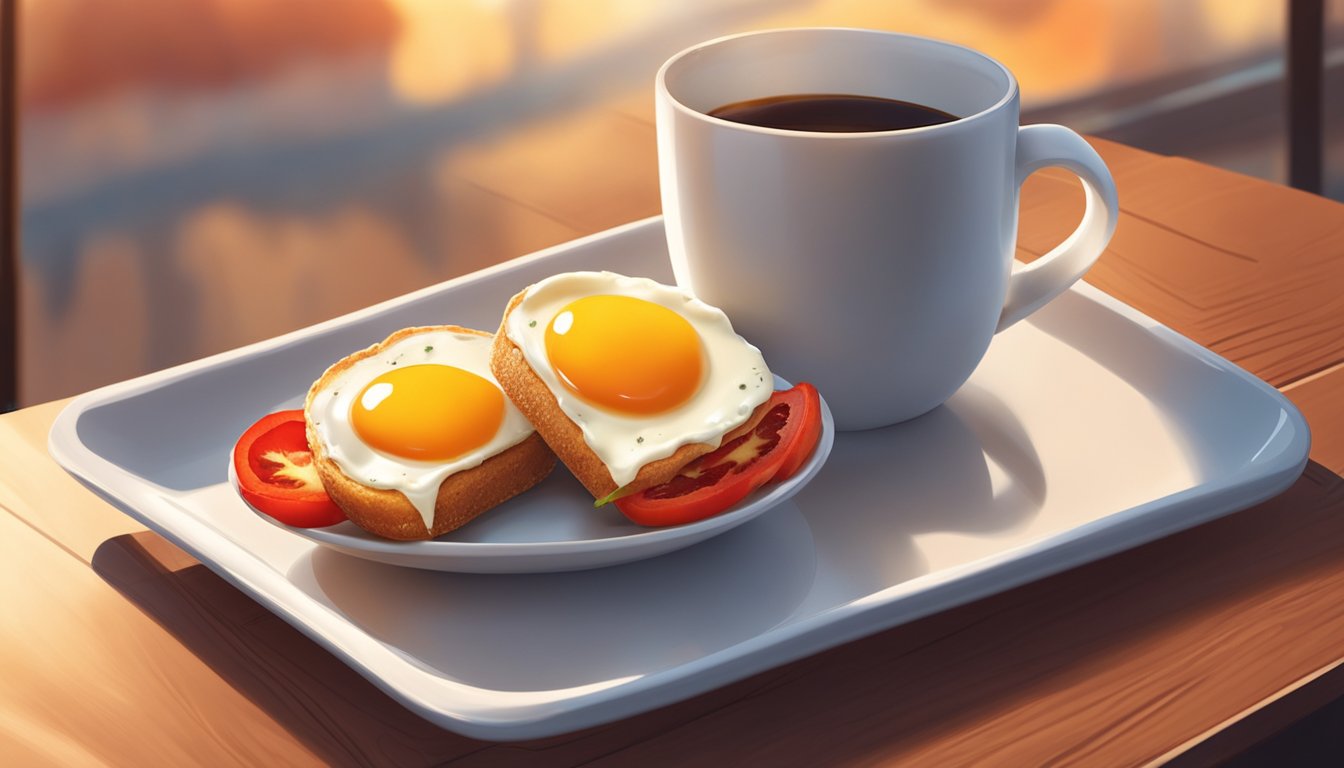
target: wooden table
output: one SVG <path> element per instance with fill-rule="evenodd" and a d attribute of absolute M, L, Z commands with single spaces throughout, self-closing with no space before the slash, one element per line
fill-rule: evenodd
<path fill-rule="evenodd" d="M 1095 141 L 1117 178 L 1123 212 L 1115 240 L 1087 280 L 1266 379 L 1301 407 L 1315 433 L 1311 464 L 1290 491 L 1257 507 L 1122 554 L 811 657 L 667 708 L 576 734 L 521 744 L 485 744 L 438 729 L 401 707 L 323 650 L 160 537 L 141 528 L 66 475 L 45 453 L 46 433 L 63 402 L 47 403 L 0 417 L 0 706 L 0 762 L 151 764 L 435 764 L 472 765 L 752 763 L 849 765 L 881 762 L 1127 765 L 1166 760 L 1199 764 L 1238 751 L 1344 691 L 1344 459 L 1344 205 L 1184 160 Z M 1021 258 L 1031 259 L 1064 237 L 1081 211 L 1081 193 L 1070 177 L 1045 171 L 1029 180 L 1022 203 Z M 653 212 L 655 180 L 641 179 L 638 194 L 588 209 L 631 218 Z M 651 141 L 651 125 L 633 129 Z"/>

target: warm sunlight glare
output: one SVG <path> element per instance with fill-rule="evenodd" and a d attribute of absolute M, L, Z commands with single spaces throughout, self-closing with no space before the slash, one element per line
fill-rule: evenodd
<path fill-rule="evenodd" d="M 1241 46 L 1276 42 L 1280 33 L 1284 10 L 1279 3 L 1269 3 L 1262 0 L 1201 0 L 1202 19 L 1209 32 L 1209 37 L 1225 48 L 1233 49 Z"/>
<path fill-rule="evenodd" d="M 536 42 L 541 57 L 548 60 L 558 60 L 578 56 L 598 48 L 618 43 L 623 36 L 648 35 L 659 20 L 697 10 L 694 3 L 657 3 L 646 0 L 585 0 L 581 2 L 544 2 L 537 5 Z"/>
<path fill-rule="evenodd" d="M 391 83 L 400 96 L 413 103 L 438 103 L 499 80 L 511 70 L 515 56 L 516 24 L 521 21 L 511 12 L 512 5 L 504 0 L 387 0 L 402 20 L 401 30 L 391 52 L 389 64 Z"/>

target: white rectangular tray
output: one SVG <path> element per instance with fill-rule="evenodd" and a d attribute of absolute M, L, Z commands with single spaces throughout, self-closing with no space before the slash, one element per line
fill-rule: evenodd
<path fill-rule="evenodd" d="M 405 326 L 448 322 L 493 330 L 507 298 L 528 283 L 563 270 L 608 269 L 672 282 L 660 218 L 652 218 L 541 252 L 272 340 L 95 391 L 78 398 L 57 418 L 48 444 L 57 461 L 137 519 L 179 545 L 424 717 L 471 737 L 506 740 L 540 737 L 610 721 L 664 705 L 841 643 L 1125 549 L 1256 503 L 1288 487 L 1305 466 L 1310 436 L 1300 413 L 1277 391 L 1216 355 L 1083 283 L 999 337 L 973 378 L 947 405 L 910 423 L 880 430 L 838 434 L 828 465 L 793 500 L 717 539 L 651 560 L 589 572 L 504 576 L 456 574 L 399 568 L 335 554 L 259 519 L 229 490 L 225 475 L 231 443 L 259 413 L 298 405 L 310 382 L 330 363 Z"/>

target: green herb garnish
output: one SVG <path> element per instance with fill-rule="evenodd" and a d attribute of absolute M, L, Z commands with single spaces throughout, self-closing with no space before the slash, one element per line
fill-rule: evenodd
<path fill-rule="evenodd" d="M 620 487 L 604 497 L 595 500 L 594 504 L 594 508 L 600 508 L 621 498 L 630 494 L 628 487 Z"/>
<path fill-rule="evenodd" d="M 424 353 L 428 353 L 432 352 L 433 348 L 433 346 L 427 346 L 425 347 L 424 348 Z"/>
<path fill-rule="evenodd" d="M 529 323 L 529 327 L 534 327 L 538 324 L 536 320 L 531 320 Z"/>

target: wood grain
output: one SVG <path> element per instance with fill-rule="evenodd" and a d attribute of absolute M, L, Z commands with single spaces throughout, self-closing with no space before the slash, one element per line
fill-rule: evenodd
<path fill-rule="evenodd" d="M 1086 280 L 1280 387 L 1344 361 L 1344 258 L 1344 204 L 1177 158 L 1158 158 L 1132 165 L 1112 154 L 1114 144 L 1093 140 L 1116 176 L 1122 213 L 1113 241 Z M 1063 171 L 1051 170 L 1032 176 L 1023 187 L 1019 254 L 1028 261 L 1062 241 L 1082 214 L 1082 201 L 1079 183 Z"/>
<path fill-rule="evenodd" d="M 1227 721 L 1217 724 L 1156 759 L 1152 763 L 1180 768 L 1187 766 L 1221 765 L 1239 755 L 1243 764 L 1252 765 L 1247 760 L 1247 745 L 1256 745 L 1256 750 L 1263 749 L 1261 742 L 1274 736 L 1320 709 L 1336 702 L 1344 691 L 1344 660 L 1339 660 L 1309 674 L 1242 711 Z"/>
<path fill-rule="evenodd" d="M 0 627 L 0 761 L 8 765 L 262 765 L 266 764 L 315 765 L 321 762 L 260 706 L 227 684 L 192 648 L 172 641 L 151 619 L 124 600 L 84 564 L 45 539 L 7 511 L 0 509 L 0 583 L 6 585 Z"/>
<path fill-rule="evenodd" d="M 206 760 L 210 762 L 482 765 L 749 763 L 858 765 L 876 763 L 1128 764 L 1187 754 L 1212 738 L 1232 748 L 1279 722 L 1297 699 L 1281 692 L 1344 659 L 1344 482 L 1344 331 L 1330 316 L 1344 285 L 1339 262 L 1341 206 L 1300 200 L 1299 194 L 1183 161 L 1097 141 L 1121 185 L 1122 219 L 1115 241 L 1088 280 L 1281 386 L 1303 408 L 1314 431 L 1313 465 L 1287 494 L 1250 510 L 1078 569 L 823 653 L 670 707 L 581 733 L 517 745 L 470 741 L 430 726 L 189 557 L 104 503 L 60 470 L 45 454 L 46 432 L 62 402 L 0 416 L 0 576 L 18 598 L 1 613 L 0 753 L 40 762 Z M 646 178 L 594 208 L 574 204 L 554 188 L 492 187 L 488 166 L 513 156 L 502 148 L 500 157 L 462 161 L 463 178 L 569 227 L 597 226 L 657 201 Z M 1023 194 L 1021 254 L 1029 260 L 1063 238 L 1078 218 L 1081 195 L 1068 176 L 1051 171 L 1031 177 Z M 650 137 L 638 119 L 623 117 L 584 138 L 637 145 Z M 1311 691 L 1330 693 L 1343 675 L 1323 675 Z M 1289 225 L 1267 232 L 1258 209 Z"/>
<path fill-rule="evenodd" d="M 1344 474 L 1344 364 L 1338 364 L 1326 370 L 1298 381 L 1284 388 L 1284 392 L 1304 414 L 1312 431 L 1312 457 L 1337 473 Z"/>
<path fill-rule="evenodd" d="M 92 563 L 94 572 L 156 621 L 174 641 L 188 649 L 229 686 L 263 709 L 297 743 L 332 765 L 429 765 L 466 754 L 482 746 L 438 728 L 401 707 L 339 660 L 156 534 L 146 532 L 116 537 L 99 546 Z"/>
<path fill-rule="evenodd" d="M 99 499 L 52 460 L 46 451 L 47 435 L 56 416 L 69 401 L 65 400 L 32 407 L 0 416 L 0 457 L 0 504 L 43 536 L 88 565 L 97 547 L 104 541 L 122 534 L 145 530 L 144 526 Z"/>

